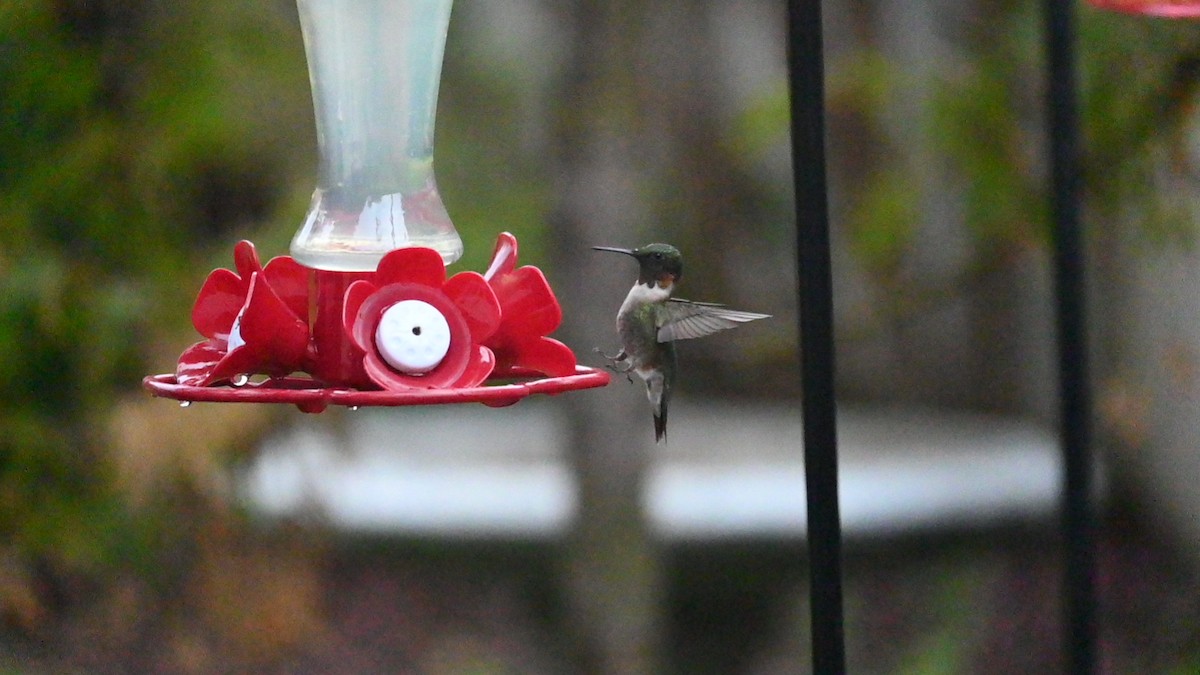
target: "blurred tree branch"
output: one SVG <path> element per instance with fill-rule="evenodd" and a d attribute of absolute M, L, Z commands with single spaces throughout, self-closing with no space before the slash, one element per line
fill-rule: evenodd
<path fill-rule="evenodd" d="M 642 109 L 649 84 L 639 76 L 645 52 L 643 29 L 649 5 L 636 0 L 577 0 L 556 5 L 555 17 L 570 44 L 565 71 L 560 74 L 552 117 L 557 202 L 550 219 L 552 250 L 557 256 L 556 269 L 565 271 L 556 285 L 566 314 L 562 334 L 585 360 L 590 345 L 606 345 L 615 340 L 614 315 L 634 271 L 623 274 L 588 248 L 592 245 L 611 244 L 634 236 L 634 225 L 642 225 L 647 209 L 643 192 L 647 168 L 635 149 L 645 142 Z M 579 662 L 586 673 L 635 675 L 660 672 L 664 589 L 659 551 L 649 532 L 641 502 L 649 455 L 650 423 L 640 386 L 630 392 L 619 377 L 612 386 L 593 395 L 574 395 L 562 401 L 571 411 L 570 459 L 578 489 L 579 512 L 565 552 L 563 585 Z"/>

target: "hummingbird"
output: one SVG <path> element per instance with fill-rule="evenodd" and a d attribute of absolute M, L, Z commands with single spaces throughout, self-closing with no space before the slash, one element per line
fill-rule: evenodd
<path fill-rule="evenodd" d="M 743 323 L 769 317 L 769 315 L 732 310 L 718 304 L 691 301 L 671 297 L 683 272 L 681 252 L 673 246 L 662 243 L 653 243 L 634 249 L 594 246 L 594 250 L 620 253 L 634 257 L 639 263 L 639 276 L 620 307 L 616 320 L 617 331 L 621 341 L 621 350 L 613 356 L 595 350 L 612 362 L 610 368 L 619 373 L 635 372 L 644 380 L 653 412 L 656 442 L 665 441 L 669 404 L 677 371 L 675 341 L 701 337 L 738 326 Z"/>

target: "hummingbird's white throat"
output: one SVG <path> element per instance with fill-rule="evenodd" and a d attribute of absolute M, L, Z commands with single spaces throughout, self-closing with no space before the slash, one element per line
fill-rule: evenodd
<path fill-rule="evenodd" d="M 655 282 L 649 285 L 639 283 L 634 284 L 627 295 L 620 311 L 624 312 L 632 308 L 646 304 L 663 303 L 671 296 L 671 287 L 662 288 Z"/>

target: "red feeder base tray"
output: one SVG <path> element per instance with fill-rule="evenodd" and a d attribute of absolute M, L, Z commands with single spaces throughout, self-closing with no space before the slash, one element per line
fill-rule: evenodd
<path fill-rule="evenodd" d="M 532 394 L 553 395 L 568 391 L 602 387 L 611 382 L 608 371 L 578 365 L 574 376 L 546 377 L 531 371 L 517 370 L 495 375 L 491 379 L 492 385 L 451 389 L 413 389 L 400 391 L 360 390 L 324 386 L 313 380 L 302 377 L 287 377 L 247 383 L 241 386 L 192 386 L 178 384 L 173 373 L 144 377 L 143 386 L 155 396 L 177 400 L 186 405 L 192 402 L 293 403 L 302 411 L 316 413 L 334 405 L 356 408 L 366 406 L 389 407 L 477 402 L 496 408 L 511 405 Z"/>

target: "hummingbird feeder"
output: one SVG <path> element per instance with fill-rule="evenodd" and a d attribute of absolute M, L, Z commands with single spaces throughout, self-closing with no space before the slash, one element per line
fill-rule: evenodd
<path fill-rule="evenodd" d="M 1200 0 L 1090 0 L 1090 4 L 1098 8 L 1132 14 L 1138 14 L 1168 18 L 1200 18 Z"/>
<path fill-rule="evenodd" d="M 517 267 L 518 244 L 514 235 L 500 232 L 489 268 L 482 274 L 466 270 L 448 276 L 446 267 L 462 254 L 462 242 L 439 195 L 433 169 L 434 123 L 440 74 L 452 0 L 389 0 L 370 7 L 338 0 L 297 0 L 312 86 L 319 152 L 318 184 L 304 222 L 291 244 L 291 256 L 277 256 L 263 265 L 252 242 L 235 245 L 233 269 L 214 269 L 203 284 L 191 313 L 193 326 L 205 338 L 182 353 L 174 373 L 146 377 L 143 385 L 155 395 L 181 401 L 290 403 L 307 412 L 320 412 L 331 404 L 352 407 L 478 402 L 493 406 L 509 405 L 531 394 L 552 394 L 607 385 L 611 377 L 605 371 L 578 365 L 572 349 L 549 336 L 561 323 L 562 311 L 544 274 L 534 266 Z"/>

